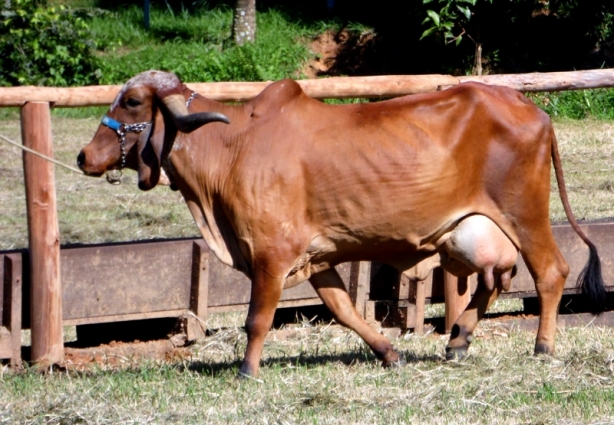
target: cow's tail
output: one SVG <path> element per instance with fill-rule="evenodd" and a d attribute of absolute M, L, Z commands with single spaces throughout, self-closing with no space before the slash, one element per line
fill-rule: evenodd
<path fill-rule="evenodd" d="M 568 198 L 564 180 L 562 166 L 557 143 L 556 137 L 552 131 L 552 136 L 551 151 L 555 174 L 563 207 L 569 222 L 572 227 L 589 248 L 589 258 L 587 263 L 579 275 L 576 283 L 581 287 L 582 293 L 588 297 L 591 306 L 591 310 L 595 315 L 606 310 L 606 298 L 607 294 L 602 275 L 600 259 L 596 247 L 588 238 L 584 233 L 578 224 L 573 214 Z"/>

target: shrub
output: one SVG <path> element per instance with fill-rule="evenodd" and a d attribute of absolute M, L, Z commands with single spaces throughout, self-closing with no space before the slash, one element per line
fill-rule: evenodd
<path fill-rule="evenodd" d="M 585 119 L 589 118 L 596 119 L 614 119 L 614 89 L 575 90 L 547 93 L 537 93 L 529 95 L 537 105 L 553 117 L 558 118 Z"/>
<path fill-rule="evenodd" d="M 2 24 L 0 28 L 0 86 L 26 85 L 71 86 L 97 84 L 101 76 L 97 59 L 93 54 L 94 43 L 85 20 L 87 16 L 83 11 L 68 10 L 62 6 L 48 8 L 45 1 L 27 0 L 12 0 L 9 7 L 2 10 Z"/>

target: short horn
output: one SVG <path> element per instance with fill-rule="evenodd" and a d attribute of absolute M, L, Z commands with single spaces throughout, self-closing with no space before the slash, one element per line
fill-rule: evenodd
<path fill-rule="evenodd" d="M 224 114 L 214 112 L 204 112 L 189 114 L 186 106 L 184 97 L 181 95 L 170 95 L 163 99 L 163 102 L 171 113 L 178 130 L 184 133 L 189 133 L 210 122 L 223 122 L 229 125 L 230 121 Z"/>

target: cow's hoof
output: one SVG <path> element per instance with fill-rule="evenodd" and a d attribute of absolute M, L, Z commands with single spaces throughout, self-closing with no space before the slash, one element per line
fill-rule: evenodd
<path fill-rule="evenodd" d="M 244 381 L 252 377 L 243 373 L 239 371 L 235 377 L 235 381 Z"/>
<path fill-rule="evenodd" d="M 245 381 L 246 380 L 255 379 L 257 375 L 258 372 L 253 370 L 255 369 L 249 366 L 249 364 L 244 362 L 241 366 L 235 378 L 237 380 L 241 380 Z"/>
<path fill-rule="evenodd" d="M 398 356 L 398 359 L 394 361 L 383 361 L 381 365 L 385 368 L 398 368 L 402 367 L 406 365 L 406 361 L 404 357 L 402 356 Z"/>
<path fill-rule="evenodd" d="M 468 345 L 464 345 L 466 346 L 454 347 L 449 347 L 451 346 L 446 347 L 446 353 L 445 357 L 446 361 L 452 361 L 457 360 L 457 361 L 462 359 L 467 355 L 468 351 Z"/>
<path fill-rule="evenodd" d="M 534 350 L 534 355 L 549 355 L 553 354 L 553 350 L 549 348 L 546 344 L 537 343 Z"/>

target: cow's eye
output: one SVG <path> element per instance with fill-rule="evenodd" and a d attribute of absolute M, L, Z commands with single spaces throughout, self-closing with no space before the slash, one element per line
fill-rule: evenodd
<path fill-rule="evenodd" d="M 126 105 L 130 107 L 135 107 L 140 105 L 141 103 L 140 101 L 134 98 L 128 98 L 126 101 Z"/>

